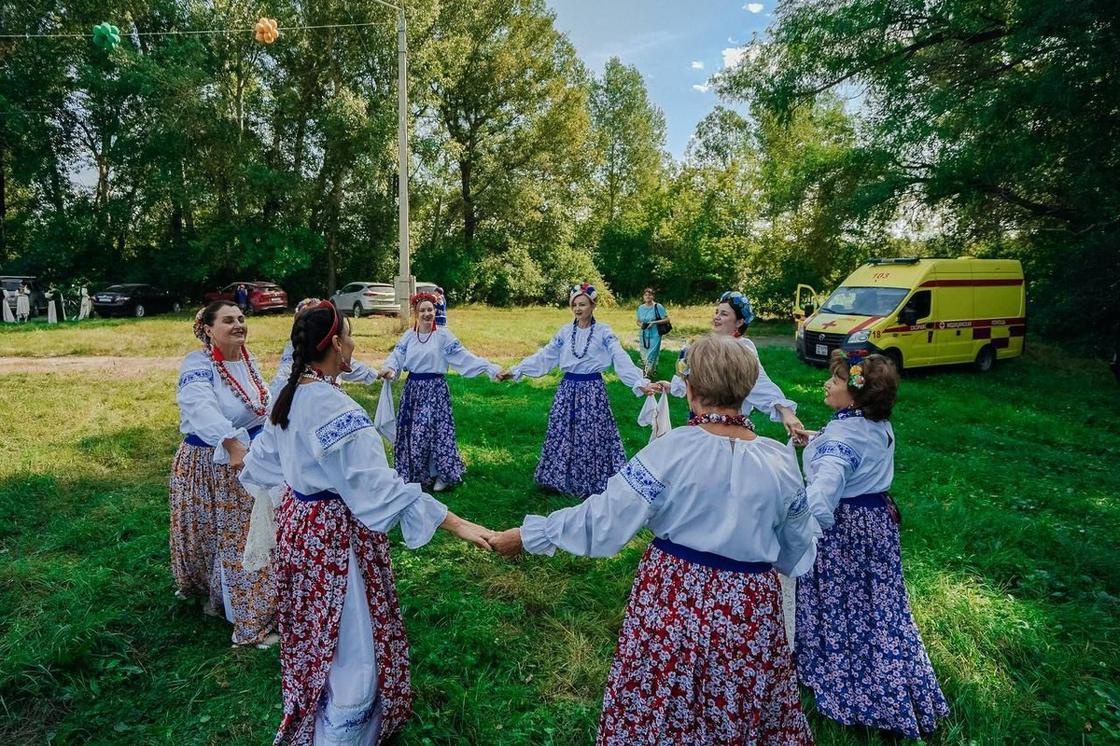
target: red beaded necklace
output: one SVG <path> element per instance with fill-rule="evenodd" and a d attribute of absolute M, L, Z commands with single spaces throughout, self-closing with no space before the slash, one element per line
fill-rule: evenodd
<path fill-rule="evenodd" d="M 692 416 L 688 421 L 689 425 L 697 426 L 703 424 L 721 424 L 725 425 L 745 427 L 753 432 L 754 428 L 753 424 L 750 419 L 742 415 L 728 415 L 710 412 Z"/>
<path fill-rule="evenodd" d="M 242 345 L 240 349 L 242 359 L 246 364 L 251 381 L 258 394 L 258 403 L 254 404 L 245 390 L 227 368 L 224 356 L 218 348 L 211 345 L 206 346 L 207 353 L 223 381 L 245 405 L 252 412 L 258 416 L 265 416 L 271 396 L 255 366 L 246 347 Z"/>
<path fill-rule="evenodd" d="M 419 330 L 419 326 L 418 321 L 414 326 L 414 332 L 420 344 L 425 344 L 434 334 L 437 330 L 437 326 L 433 323 L 432 327 L 427 336 L 422 338 Z"/>

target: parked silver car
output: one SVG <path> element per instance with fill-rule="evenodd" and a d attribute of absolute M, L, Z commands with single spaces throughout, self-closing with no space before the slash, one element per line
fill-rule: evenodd
<path fill-rule="evenodd" d="M 395 287 L 390 283 L 362 282 L 352 282 L 339 289 L 330 299 L 339 309 L 356 317 L 378 313 L 394 315 L 400 312 L 395 296 Z M 417 282 L 417 292 L 432 292 L 437 287 L 434 283 Z"/>

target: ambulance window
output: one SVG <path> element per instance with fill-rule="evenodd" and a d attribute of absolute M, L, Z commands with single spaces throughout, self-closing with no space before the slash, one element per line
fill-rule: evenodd
<path fill-rule="evenodd" d="M 931 291 L 925 290 L 914 293 L 907 302 L 904 310 L 913 312 L 915 320 L 920 320 L 929 316 L 931 311 Z"/>

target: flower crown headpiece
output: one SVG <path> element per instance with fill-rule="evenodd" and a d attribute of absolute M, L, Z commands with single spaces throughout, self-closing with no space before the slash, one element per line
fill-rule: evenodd
<path fill-rule="evenodd" d="M 691 371 L 687 358 L 687 350 L 682 350 L 676 365 L 676 372 L 679 377 L 686 380 L 689 376 Z"/>
<path fill-rule="evenodd" d="M 752 307 L 748 297 L 738 291 L 726 291 L 719 298 L 719 303 L 728 303 L 732 308 L 745 326 L 749 325 L 754 317 Z"/>
<path fill-rule="evenodd" d="M 320 298 L 308 297 L 298 302 L 295 308 L 294 315 L 297 316 L 306 309 L 317 306 L 321 303 Z"/>
<path fill-rule="evenodd" d="M 570 302 L 580 295 L 585 295 L 593 302 L 597 302 L 597 291 L 591 284 L 584 282 L 581 284 L 571 287 L 569 293 L 569 302 Z"/>
<path fill-rule="evenodd" d="M 209 340 L 204 329 L 204 318 L 205 307 L 198 310 L 194 318 L 193 327 L 192 331 L 195 337 L 199 339 L 204 344 L 209 344 Z"/>
<path fill-rule="evenodd" d="M 848 386 L 858 389 L 862 389 L 865 384 L 862 365 L 864 358 L 857 353 L 853 352 L 848 354 L 847 360 L 849 367 Z"/>
<path fill-rule="evenodd" d="M 410 304 L 412 308 L 416 308 L 420 303 L 426 301 L 432 303 L 433 306 L 437 305 L 438 301 L 434 294 L 427 292 L 419 292 L 410 297 Z"/>

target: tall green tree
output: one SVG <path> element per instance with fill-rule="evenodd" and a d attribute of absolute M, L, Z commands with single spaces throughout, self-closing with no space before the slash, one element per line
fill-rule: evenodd
<path fill-rule="evenodd" d="M 1084 325 L 1084 311 L 1106 324 L 1120 312 L 1118 235 L 1120 143 L 1115 113 L 1120 104 L 1120 83 L 1115 64 L 1120 48 L 1120 34 L 1114 2 L 1086 0 L 1055 3 L 1044 0 L 964 0 L 883 2 L 879 0 L 813 0 L 780 5 L 771 40 L 725 77 L 719 88 L 724 95 L 748 100 L 783 119 L 824 92 L 858 94 L 863 110 L 860 151 L 863 181 L 852 202 L 852 216 L 858 218 L 917 202 L 939 215 L 943 232 L 965 250 L 1016 253 L 1026 259 L 1041 320 L 1052 328 Z"/>

